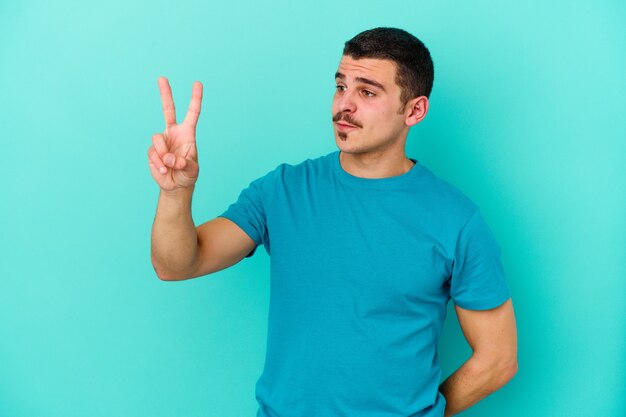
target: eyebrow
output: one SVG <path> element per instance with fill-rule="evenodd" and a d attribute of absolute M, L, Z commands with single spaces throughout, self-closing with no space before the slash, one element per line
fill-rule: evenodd
<path fill-rule="evenodd" d="M 361 77 L 356 77 L 354 81 L 358 82 L 371 85 L 376 87 L 380 89 L 385 92 L 387 92 L 386 91 L 383 85 L 376 81 Z M 341 79 L 345 79 L 345 75 L 344 74 L 340 72 L 336 72 L 335 76 L 336 80 L 337 78 Z"/>

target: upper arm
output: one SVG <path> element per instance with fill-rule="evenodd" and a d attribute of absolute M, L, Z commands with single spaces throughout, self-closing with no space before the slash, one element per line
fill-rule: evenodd
<path fill-rule="evenodd" d="M 214 219 L 204 223 L 196 228 L 198 239 L 198 255 L 197 266 L 195 271 L 190 278 L 206 275 L 229 267 L 237 263 L 249 254 L 257 246 L 251 237 L 232 221 L 223 217 L 218 217 Z"/>
<path fill-rule="evenodd" d="M 508 300 L 496 308 L 485 310 L 469 310 L 455 305 L 458 320 L 466 339 L 474 352 L 474 356 L 489 361 L 494 361 L 506 368 L 517 368 L 517 330 L 512 301 L 510 297 Z"/>

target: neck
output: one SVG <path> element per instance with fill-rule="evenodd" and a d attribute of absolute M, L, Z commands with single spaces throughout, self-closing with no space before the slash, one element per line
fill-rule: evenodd
<path fill-rule="evenodd" d="M 398 176 L 406 173 L 413 168 L 414 163 L 406 157 L 403 149 L 401 153 L 391 154 L 381 154 L 367 153 L 351 154 L 340 151 L 340 162 L 341 166 L 345 171 L 354 176 L 364 178 L 372 178 L 370 179 Z"/>

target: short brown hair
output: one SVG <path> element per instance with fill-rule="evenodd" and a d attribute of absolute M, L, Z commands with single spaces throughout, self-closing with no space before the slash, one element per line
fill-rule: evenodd
<path fill-rule="evenodd" d="M 363 31 L 345 43 L 343 55 L 349 56 L 355 59 L 368 58 L 393 60 L 397 68 L 395 80 L 397 85 L 401 88 L 401 102 L 403 108 L 411 98 L 422 96 L 430 97 L 434 78 L 434 69 L 429 50 L 419 39 L 402 29 L 383 27 Z"/>

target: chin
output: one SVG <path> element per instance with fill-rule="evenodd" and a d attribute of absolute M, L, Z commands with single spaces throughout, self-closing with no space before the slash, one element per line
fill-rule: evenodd
<path fill-rule="evenodd" d="M 365 138 L 361 129 L 352 131 L 345 133 L 335 129 L 333 133 L 334 133 L 335 142 L 338 149 L 342 152 L 348 154 L 363 154 L 372 151 L 371 144 L 369 146 L 365 140 Z"/>
<path fill-rule="evenodd" d="M 337 148 L 343 152 L 349 153 L 354 152 L 354 147 L 350 140 L 351 139 L 343 139 L 337 135 L 335 135 L 335 141 Z"/>
<path fill-rule="evenodd" d="M 336 139 L 336 144 L 339 150 L 344 153 L 347 154 L 359 154 L 364 152 L 366 151 L 357 146 L 345 142 L 340 139 Z"/>
<path fill-rule="evenodd" d="M 346 136 L 341 132 L 334 131 L 334 134 L 336 146 L 342 151 L 348 153 L 354 153 L 357 149 L 355 148 L 356 142 L 353 134 L 349 134 Z"/>

